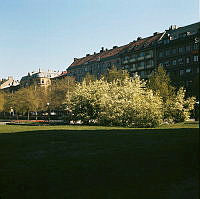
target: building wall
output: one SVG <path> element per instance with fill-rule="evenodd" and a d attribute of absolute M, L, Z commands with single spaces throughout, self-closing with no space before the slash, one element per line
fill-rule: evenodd
<path fill-rule="evenodd" d="M 12 86 L 16 86 L 20 83 L 19 82 L 14 80 L 13 77 L 8 77 L 8 79 L 1 84 L 0 85 L 0 89 L 5 89 Z"/>
<path fill-rule="evenodd" d="M 192 89 L 195 77 L 199 75 L 199 43 L 198 41 L 200 33 L 199 32 L 199 27 L 200 23 L 192 24 L 191 27 L 189 26 L 184 27 L 174 30 L 174 32 L 171 30 L 167 31 L 161 41 L 159 41 L 156 47 L 157 54 L 156 56 L 158 65 L 163 66 L 166 70 L 171 78 L 173 82 L 176 86 L 184 86 L 187 90 L 189 94 L 192 94 Z"/>
<path fill-rule="evenodd" d="M 92 55 L 88 55 L 85 57 L 79 59 L 75 59 L 73 63 L 69 67 L 67 70 L 70 76 L 74 76 L 77 81 L 81 81 L 87 73 L 100 77 L 104 73 L 114 64 L 117 68 L 127 69 L 131 75 L 137 72 L 142 78 L 147 79 L 153 70 L 160 65 L 164 67 L 175 85 L 181 84 L 186 87 L 189 93 L 192 93 L 193 79 L 199 75 L 199 48 L 200 32 L 199 28 L 200 26 L 200 22 L 183 27 L 172 26 L 167 30 L 162 33 L 158 33 L 156 32 L 151 36 L 144 38 L 139 38 L 135 41 L 131 42 L 128 44 L 120 47 L 116 47 L 107 51 L 100 51 L 100 53 Z M 119 51 L 115 51 L 116 48 Z"/>
<path fill-rule="evenodd" d="M 28 73 L 28 75 L 23 77 L 22 78 L 20 82 L 20 85 L 23 87 L 29 86 L 33 84 L 36 84 L 40 86 L 46 87 L 50 85 L 51 85 L 51 79 L 56 77 L 60 75 L 62 73 L 53 71 L 44 72 L 39 70 L 39 72 L 36 72 Z"/>

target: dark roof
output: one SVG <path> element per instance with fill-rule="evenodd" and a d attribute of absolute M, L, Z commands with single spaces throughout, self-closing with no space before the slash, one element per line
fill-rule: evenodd
<path fill-rule="evenodd" d="M 161 37 L 162 33 L 158 33 L 158 34 L 153 36 L 147 37 L 142 39 L 142 38 L 137 40 L 137 41 L 130 42 L 129 44 L 114 48 L 109 50 L 105 50 L 102 52 L 91 55 L 87 55 L 86 57 L 80 58 L 76 58 L 73 63 L 69 66 L 69 68 L 82 65 L 83 64 L 85 64 L 89 62 L 98 61 L 102 59 L 114 56 L 124 51 L 125 50 L 140 50 L 140 49 L 149 47 L 152 43 L 153 42 L 157 40 Z"/>

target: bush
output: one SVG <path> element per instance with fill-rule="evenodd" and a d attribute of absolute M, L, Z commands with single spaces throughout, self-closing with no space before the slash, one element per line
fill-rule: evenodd
<path fill-rule="evenodd" d="M 104 79 L 96 80 L 96 81 L 87 83 L 85 82 L 78 84 L 70 99 L 71 105 L 72 114 L 75 120 L 81 120 L 84 124 L 95 123 L 102 125 L 126 126 L 133 127 L 154 127 L 161 124 L 163 116 L 162 109 L 162 102 L 161 97 L 145 87 L 145 82 L 140 80 L 139 76 L 135 76 L 133 79 L 128 77 L 123 80 L 114 80 L 111 82 L 104 81 Z"/>
<path fill-rule="evenodd" d="M 164 120 L 169 122 L 170 121 L 175 123 L 180 122 L 182 122 L 187 120 L 190 118 L 191 110 L 195 109 L 194 108 L 195 102 L 195 98 L 193 97 L 187 98 L 186 100 L 185 95 L 186 91 L 182 88 L 180 88 L 176 94 L 174 96 L 167 100 L 165 104 L 164 105 Z"/>

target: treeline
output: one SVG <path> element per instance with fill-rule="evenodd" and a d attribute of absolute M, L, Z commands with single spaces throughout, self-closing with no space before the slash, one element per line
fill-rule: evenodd
<path fill-rule="evenodd" d="M 130 77 L 127 71 L 119 70 L 113 67 L 101 79 L 97 79 L 93 76 L 88 74 L 83 81 L 80 83 L 75 82 L 73 78 L 69 77 L 52 83 L 47 89 L 34 85 L 30 87 L 22 88 L 14 93 L 0 93 L 0 111 L 9 111 L 12 106 L 16 114 L 33 112 L 37 113 L 49 109 L 63 111 L 65 120 L 69 122 L 72 121 L 87 124 L 110 125 L 117 126 L 140 127 L 154 127 L 166 122 L 171 123 L 184 121 L 189 119 L 191 112 L 194 108 L 195 102 L 195 97 L 185 98 L 185 90 L 181 88 L 177 90 L 171 84 L 168 76 L 163 68 L 159 67 L 153 72 L 148 81 L 141 80 L 139 76 Z"/>
<path fill-rule="evenodd" d="M 15 115 L 16 119 L 20 115 L 21 117 L 26 115 L 29 120 L 29 116 L 34 114 L 36 120 L 42 113 L 46 113 L 50 110 L 51 111 L 64 111 L 65 109 L 65 103 L 66 97 L 74 88 L 76 84 L 74 78 L 70 77 L 67 77 L 67 78 L 52 82 L 51 86 L 47 87 L 43 87 L 36 85 L 32 85 L 28 87 L 20 88 L 18 91 L 14 92 L 0 92 L 0 112 L 4 113 L 4 114 L 8 113 L 11 115 Z"/>

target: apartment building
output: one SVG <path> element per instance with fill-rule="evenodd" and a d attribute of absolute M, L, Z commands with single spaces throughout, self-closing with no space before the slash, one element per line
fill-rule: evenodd
<path fill-rule="evenodd" d="M 164 33 L 161 33 L 155 32 L 152 36 L 145 38 L 138 37 L 137 40 L 130 43 L 121 55 L 121 68 L 129 71 L 131 77 L 134 73 L 138 72 L 137 73 L 141 78 L 145 79 L 149 76 L 156 65 L 156 47 L 157 41 L 158 41 L 162 38 L 163 34 Z"/>
<path fill-rule="evenodd" d="M 14 87 L 19 85 L 19 81 L 18 80 L 14 80 L 12 76 L 10 76 L 6 79 L 0 80 L 0 89 L 8 89 L 10 87 Z"/>
<path fill-rule="evenodd" d="M 143 79 L 147 79 L 153 70 L 160 65 L 164 67 L 175 85 L 186 87 L 189 93 L 192 93 L 192 86 L 193 88 L 195 83 L 194 79 L 199 79 L 199 60 L 200 26 L 200 22 L 182 27 L 178 27 L 174 25 L 171 26 L 166 30 L 160 33 L 156 32 L 150 36 L 145 38 L 138 37 L 137 39 L 123 46 L 115 46 L 110 50 L 102 48 L 99 53 L 89 54 L 82 58 L 74 58 L 74 62 L 67 68 L 68 76 L 74 76 L 77 81 L 81 81 L 87 73 L 94 75 L 98 78 L 104 73 L 113 65 L 119 68 L 128 70 L 131 76 L 132 75 L 137 72 Z"/>
<path fill-rule="evenodd" d="M 74 76 L 77 81 L 82 81 L 83 79 L 86 75 L 88 73 L 97 77 L 98 78 L 103 74 L 110 68 L 114 65 L 119 68 L 121 67 L 121 63 L 120 54 L 126 47 L 127 45 L 119 47 L 117 46 L 113 46 L 113 48 L 108 50 L 109 49 L 104 49 L 104 47 L 101 48 L 100 52 L 96 53 L 95 51 L 92 55 L 88 54 L 85 57 L 81 58 L 74 58 L 74 62 L 67 68 L 68 75 L 70 76 Z"/>
<path fill-rule="evenodd" d="M 199 78 L 199 49 L 200 23 L 196 23 L 187 26 L 178 28 L 177 26 L 171 26 L 169 29 L 165 31 L 163 36 L 161 40 L 157 43 L 156 48 L 157 65 L 163 66 L 166 70 L 171 78 L 174 84 L 178 86 L 183 86 L 187 89 L 188 93 L 192 93 L 192 89 L 195 85 L 195 79 Z"/>
<path fill-rule="evenodd" d="M 28 73 L 28 75 L 21 78 L 20 82 L 20 86 L 24 87 L 29 86 L 33 84 L 36 84 L 43 87 L 47 87 L 47 86 L 51 85 L 51 79 L 52 79 L 59 76 L 62 73 L 60 72 L 48 70 L 48 72 L 42 71 L 41 72 L 40 68 L 38 72 L 34 72 Z"/>

